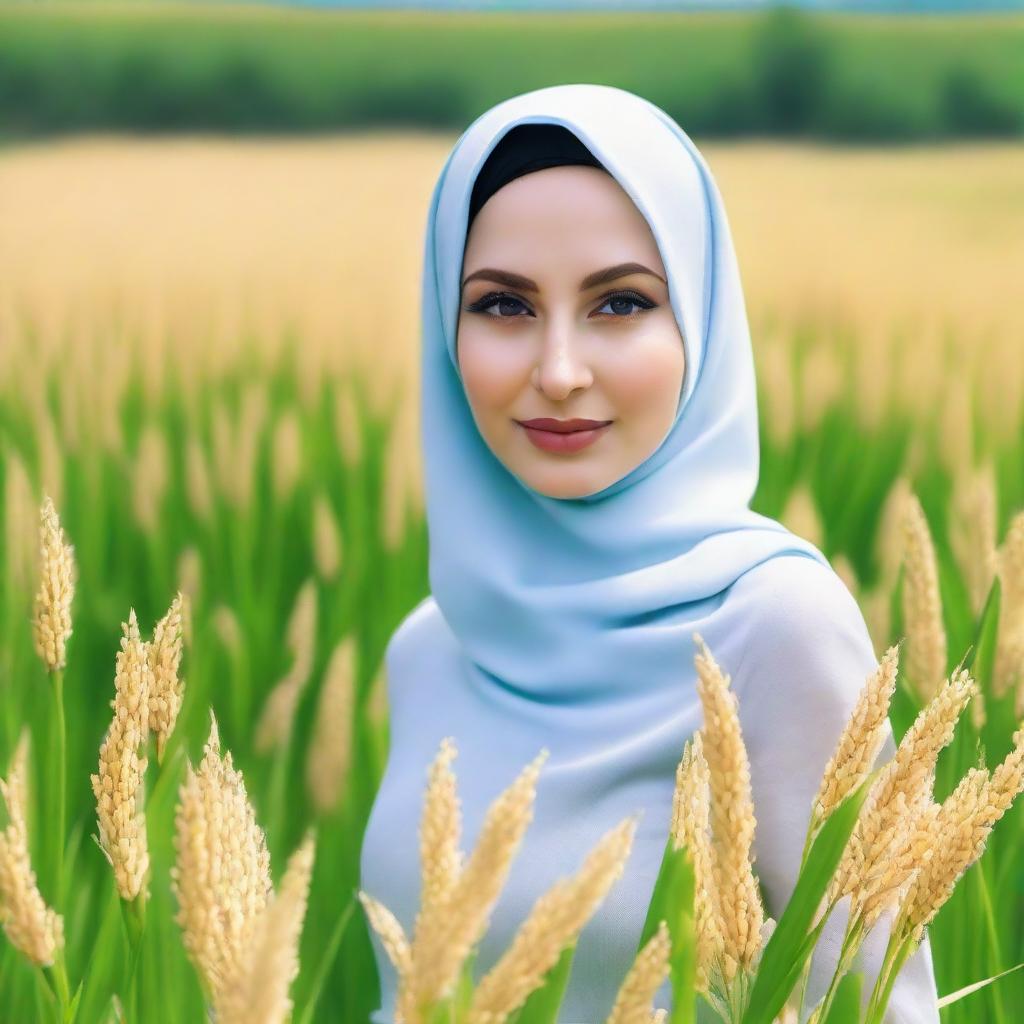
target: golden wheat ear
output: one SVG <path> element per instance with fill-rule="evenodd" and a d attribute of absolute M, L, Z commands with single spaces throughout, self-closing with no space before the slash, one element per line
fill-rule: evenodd
<path fill-rule="evenodd" d="M 379 936 L 385 951 L 400 977 L 407 976 L 411 969 L 411 955 L 410 946 L 400 922 L 386 906 L 362 890 L 358 891 L 358 897 L 365 910 L 369 922 Z"/>
<path fill-rule="evenodd" d="M 923 699 L 930 700 L 938 691 L 946 674 L 948 650 L 938 578 L 938 564 L 934 545 L 928 522 L 918 497 L 909 490 L 902 501 L 901 532 L 903 547 L 904 584 L 902 592 L 903 615 L 907 639 L 907 675 Z"/>
<path fill-rule="evenodd" d="M 113 868 L 120 899 L 130 902 L 139 897 L 146 899 L 150 864 L 144 808 L 145 775 L 149 763 L 145 754 L 149 733 L 149 697 L 152 685 L 149 645 L 142 640 L 135 612 L 132 607 L 127 622 L 122 624 L 123 636 L 116 656 L 114 714 L 99 750 L 98 773 L 89 776 L 96 801 L 100 844 Z"/>
<path fill-rule="evenodd" d="M 667 923 L 661 920 L 655 933 L 638 953 L 619 990 L 612 1010 L 605 1024 L 625 1024 L 651 1016 L 654 1012 L 653 999 L 670 971 L 671 941 Z"/>
<path fill-rule="evenodd" d="M 5 780 L 0 778 L 0 791 L 6 810 L 7 825 L 0 833 L 0 907 L 4 908 L 3 929 L 12 945 L 23 953 L 31 962 L 40 966 L 51 966 L 64 946 L 64 919 L 46 904 L 37 886 L 35 873 L 31 865 L 26 817 L 26 805 L 29 735 L 27 728 L 23 728 Z"/>
<path fill-rule="evenodd" d="M 895 644 L 887 650 L 876 670 L 868 678 L 862 689 L 856 705 L 837 743 L 835 750 L 824 771 L 820 787 L 813 804 L 812 827 L 824 821 L 846 797 L 868 777 L 884 740 L 889 711 L 897 680 L 899 648 Z"/>
<path fill-rule="evenodd" d="M 314 857 L 315 840 L 313 831 L 309 831 L 289 859 L 279 890 L 267 903 L 240 965 L 238 974 L 227 983 L 217 1008 L 217 1024 L 250 1024 L 256 1020 L 272 1022 L 289 1020 L 294 1007 L 288 991 L 299 972 L 299 942 L 306 910 Z"/>
<path fill-rule="evenodd" d="M 64 669 L 66 665 L 66 644 L 72 632 L 70 608 L 73 597 L 76 571 L 72 546 L 66 542 L 57 512 L 51 499 L 47 495 L 40 510 L 39 587 L 34 600 L 32 625 L 35 649 L 48 671 L 52 672 Z"/>
<path fill-rule="evenodd" d="M 462 966 L 484 932 L 527 828 L 532 819 L 537 780 L 542 766 L 550 753 L 545 747 L 521 772 L 511 785 L 494 800 L 487 811 L 474 849 L 454 886 L 442 912 L 435 911 L 424 917 L 416 931 L 412 946 L 413 975 L 409 996 L 419 1005 L 430 1005 L 450 994 L 457 982 Z"/>
<path fill-rule="evenodd" d="M 215 1007 L 229 981 L 237 976 L 265 908 L 273 892 L 269 852 L 264 831 L 258 824 L 241 773 L 234 767 L 231 751 L 221 752 L 217 722 L 211 708 L 209 736 L 198 769 L 188 763 L 176 807 L 174 841 L 176 859 L 170 870 L 171 888 L 179 907 L 176 915 L 186 952 L 198 972 L 207 998 Z"/>
<path fill-rule="evenodd" d="M 703 751 L 709 772 L 711 836 L 713 853 L 712 870 L 716 890 L 721 896 L 718 915 L 723 939 L 722 965 L 725 981 L 730 984 L 738 969 L 750 970 L 759 952 L 764 910 L 757 881 L 753 871 L 752 847 L 756 825 L 748 756 L 741 733 L 736 695 L 730 688 L 730 676 L 722 671 L 699 634 L 693 633 L 693 639 L 698 648 L 694 661 L 697 672 L 697 690 L 702 704 L 705 726 L 702 730 Z"/>
<path fill-rule="evenodd" d="M 621 875 L 632 848 L 639 817 L 635 815 L 625 819 L 606 833 L 593 848 L 579 872 L 573 878 L 561 878 L 538 899 L 501 958 L 476 986 L 468 1012 L 467 1024 L 499 1024 L 524 1004 L 531 993 L 539 987 L 548 971 L 556 964 L 566 947 L 574 943 L 612 885 Z"/>
<path fill-rule="evenodd" d="M 184 621 L 185 599 L 180 590 L 175 596 L 165 614 L 154 627 L 153 637 L 148 646 L 151 680 L 148 708 L 148 728 L 156 737 L 158 763 L 162 763 L 166 746 L 175 726 L 183 698 L 183 683 L 179 675 L 184 639 Z"/>

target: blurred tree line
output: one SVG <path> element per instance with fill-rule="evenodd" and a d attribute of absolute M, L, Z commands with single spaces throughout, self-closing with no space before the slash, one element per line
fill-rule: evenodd
<path fill-rule="evenodd" d="M 704 137 L 758 134 L 859 141 L 892 141 L 1024 134 L 1024 17 L 1018 15 L 936 16 L 878 16 L 807 13 L 785 5 L 754 13 L 459 14 L 391 11 L 382 13 L 187 5 L 6 4 L 0 5 L 0 137 L 13 139 L 71 131 L 319 132 L 379 126 L 461 129 L 495 101 L 532 88 L 571 81 L 605 82 L 638 92 L 669 111 L 689 133 Z"/>

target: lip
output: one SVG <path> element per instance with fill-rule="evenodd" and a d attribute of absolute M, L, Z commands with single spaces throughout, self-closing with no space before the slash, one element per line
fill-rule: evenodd
<path fill-rule="evenodd" d="M 545 421 L 530 420 L 532 421 L 516 421 L 522 427 L 530 442 L 536 447 L 547 452 L 564 454 L 577 452 L 587 447 L 603 435 L 612 421 L 546 421 L 558 423 L 563 429 L 554 430 L 535 427 L 529 424 Z M 580 422 L 595 424 L 590 428 L 565 430 L 564 424 Z"/>
<path fill-rule="evenodd" d="M 588 431 L 607 424 L 612 421 L 599 421 L 577 418 L 565 420 L 561 420 L 550 418 L 536 418 L 524 421 L 515 421 L 526 427 L 556 433 L 567 433 L 581 431 Z"/>

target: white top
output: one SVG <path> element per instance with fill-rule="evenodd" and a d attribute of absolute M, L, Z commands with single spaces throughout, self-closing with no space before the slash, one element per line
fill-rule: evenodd
<path fill-rule="evenodd" d="M 670 826 L 676 767 L 686 741 L 704 722 L 698 695 L 681 680 L 678 711 L 668 716 L 637 701 L 616 709 L 597 730 L 592 713 L 578 730 L 571 710 L 518 699 L 514 693 L 476 683 L 477 670 L 465 661 L 433 598 L 428 596 L 407 616 L 394 635 L 385 654 L 392 726 L 388 764 L 368 822 L 361 853 L 361 887 L 388 906 L 411 938 L 419 894 L 418 830 L 428 767 L 444 736 L 454 736 L 459 753 L 453 763 L 462 807 L 462 850 L 471 851 L 488 805 L 546 745 L 551 753 L 540 772 L 533 817 L 478 951 L 477 979 L 499 959 L 537 898 L 559 878 L 575 873 L 597 840 L 626 815 L 645 808 L 625 870 L 580 935 L 559 1024 L 602 1024 L 634 955 Z M 749 757 L 755 812 L 754 867 L 766 898 L 766 915 L 778 918 L 794 886 L 811 807 L 825 767 L 877 659 L 856 602 L 834 572 L 814 560 L 797 555 L 772 558 L 752 568 L 728 588 L 732 631 L 721 636 L 713 613 L 728 592 L 718 594 L 692 619 L 737 694 L 741 727 Z M 926 938 L 897 977 L 884 1024 L 940 1024 L 931 952 Z M 828 921 L 812 961 L 804 1019 L 830 982 L 845 924 L 845 900 Z M 397 976 L 375 932 L 369 929 L 381 979 L 382 1005 L 371 1016 L 372 1024 L 393 1024 Z M 865 1004 L 880 967 L 892 916 L 886 915 L 867 939 L 855 967 L 865 970 Z M 890 759 L 896 749 L 890 730 L 877 763 Z M 672 1007 L 667 980 L 654 1007 Z M 698 1021 L 717 1021 L 710 1008 L 701 1008 Z"/>

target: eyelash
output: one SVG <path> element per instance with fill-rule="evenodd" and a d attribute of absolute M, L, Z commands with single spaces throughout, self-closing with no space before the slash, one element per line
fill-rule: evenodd
<path fill-rule="evenodd" d="M 606 314 L 600 315 L 620 320 L 633 320 L 658 305 L 636 292 L 630 291 L 623 291 L 613 293 L 604 297 L 601 302 L 602 306 L 617 299 L 624 299 L 641 308 L 632 313 L 624 315 Z M 509 300 L 526 305 L 518 296 L 505 292 L 489 292 L 474 302 L 464 307 L 467 312 L 478 312 L 482 313 L 501 300 Z M 486 314 L 495 320 L 499 319 L 510 320 L 522 318 L 521 314 L 506 316 Z"/>

